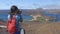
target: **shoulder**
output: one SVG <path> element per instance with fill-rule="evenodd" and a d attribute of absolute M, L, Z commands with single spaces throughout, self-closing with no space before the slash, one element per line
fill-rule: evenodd
<path fill-rule="evenodd" d="M 20 16 L 18 15 L 16 15 L 16 18 L 20 18 Z"/>
<path fill-rule="evenodd" d="M 8 14 L 8 18 L 10 18 L 10 14 Z"/>
<path fill-rule="evenodd" d="M 18 13 L 21 14 L 23 12 L 20 10 L 18 10 Z"/>

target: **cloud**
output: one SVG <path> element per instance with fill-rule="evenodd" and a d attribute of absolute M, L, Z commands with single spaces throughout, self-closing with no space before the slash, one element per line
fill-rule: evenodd
<path fill-rule="evenodd" d="M 58 2 L 56 3 L 60 2 L 60 0 L 50 0 L 53 2 Z"/>
<path fill-rule="evenodd" d="M 48 5 L 44 6 L 44 8 L 53 9 L 60 9 L 60 5 L 54 4 L 52 5 Z"/>
<path fill-rule="evenodd" d="M 54 1 L 60 1 L 60 0 L 51 0 Z"/>

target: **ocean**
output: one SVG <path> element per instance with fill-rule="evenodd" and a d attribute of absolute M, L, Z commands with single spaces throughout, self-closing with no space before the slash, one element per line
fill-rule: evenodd
<path fill-rule="evenodd" d="M 58 18 L 56 20 L 54 19 L 50 20 L 50 22 L 60 22 L 60 14 L 54 14 L 46 13 L 42 13 L 43 16 L 49 16 L 53 18 Z M 33 17 L 28 15 L 24 15 L 22 14 L 23 21 L 28 21 L 32 19 Z M 8 14 L 0 14 L 0 19 L 4 20 L 5 21 L 9 20 L 8 19 Z"/>
<path fill-rule="evenodd" d="M 8 14 L 0 14 L 0 19 L 1 19 L 5 21 L 9 20 L 8 19 Z M 22 15 L 23 21 L 27 21 L 32 19 L 32 16 L 26 15 Z"/>
<path fill-rule="evenodd" d="M 48 17 L 56 18 L 56 20 L 54 19 L 50 20 L 50 22 L 60 22 L 60 14 L 56 13 L 58 14 L 55 13 L 55 14 L 45 12 L 45 13 L 42 14 L 45 16 L 50 16 Z"/>

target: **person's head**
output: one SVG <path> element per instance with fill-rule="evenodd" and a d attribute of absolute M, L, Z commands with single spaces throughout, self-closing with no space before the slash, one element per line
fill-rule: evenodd
<path fill-rule="evenodd" d="M 15 14 L 16 12 L 16 14 L 20 13 L 19 8 L 18 10 L 17 6 L 13 5 L 12 7 L 11 5 L 10 13 Z"/>
<path fill-rule="evenodd" d="M 19 8 L 18 10 L 17 6 L 13 5 L 14 6 L 11 6 L 9 14 L 10 14 L 11 20 L 14 14 L 15 15 L 16 15 L 20 13 Z"/>
<path fill-rule="evenodd" d="M 21 19 L 20 17 L 21 20 L 20 20 L 22 23 L 22 16 L 21 15 L 22 11 L 21 11 L 16 7 L 18 6 L 13 5 L 12 7 L 11 5 L 10 12 L 10 16 L 12 20 L 13 15 L 21 14 L 20 15 Z"/>
<path fill-rule="evenodd" d="M 13 5 L 13 7 L 12 5 L 10 10 L 13 12 L 17 11 L 18 10 L 17 6 Z"/>

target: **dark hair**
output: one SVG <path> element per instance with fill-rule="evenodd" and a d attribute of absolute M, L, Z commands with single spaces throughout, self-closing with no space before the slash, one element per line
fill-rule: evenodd
<path fill-rule="evenodd" d="M 13 15 L 15 15 L 19 14 L 20 16 L 20 22 L 23 22 L 22 16 L 21 15 L 22 11 L 21 11 L 16 7 L 18 6 L 13 5 L 13 7 L 12 5 L 9 13 L 10 15 L 11 20 L 13 17 Z"/>
<path fill-rule="evenodd" d="M 13 5 L 12 7 L 11 5 L 10 14 L 14 14 L 18 9 L 17 7 Z"/>
<path fill-rule="evenodd" d="M 13 5 L 12 7 L 11 5 L 10 14 L 11 17 L 16 14 L 21 14 L 21 10 L 20 12 L 18 8 L 17 7 L 17 6 Z"/>
<path fill-rule="evenodd" d="M 14 5 L 12 7 L 11 5 L 10 13 L 12 14 L 16 14 L 14 13 L 18 14 L 21 14 L 23 12 L 21 11 L 17 8 L 18 7 Z"/>

